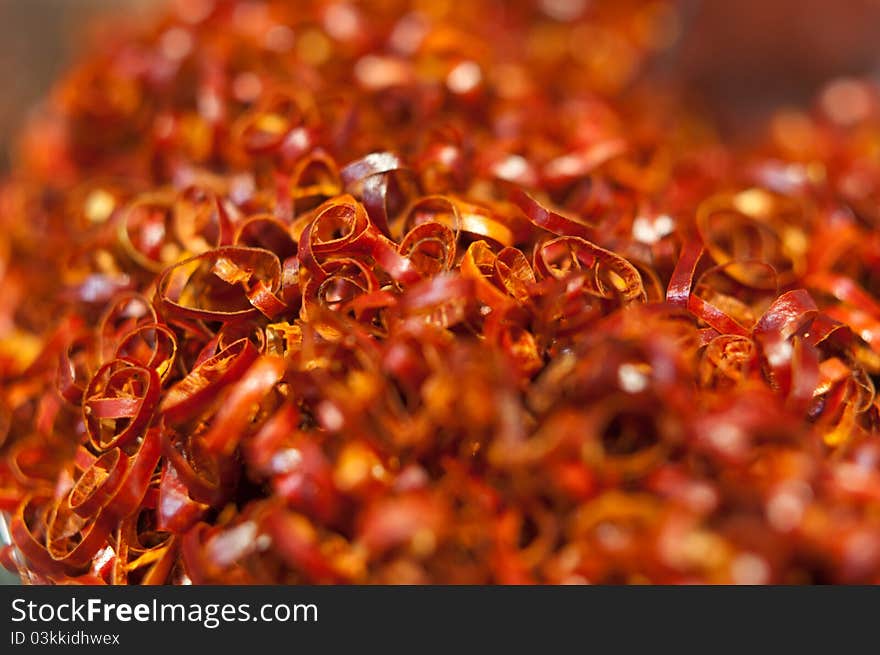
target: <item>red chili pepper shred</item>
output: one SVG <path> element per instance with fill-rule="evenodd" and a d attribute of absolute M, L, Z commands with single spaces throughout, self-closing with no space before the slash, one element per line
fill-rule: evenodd
<path fill-rule="evenodd" d="M 387 0 L 364 2 L 179 1 L 148 27 L 116 30 L 66 76 L 22 137 L 18 162 L 0 190 L 0 508 L 7 514 L 12 543 L 2 557 L 28 583 L 98 584 L 263 583 L 879 583 L 880 575 L 880 414 L 874 383 L 880 368 L 880 93 L 858 79 L 832 82 L 811 110 L 776 114 L 757 146 L 726 142 L 667 87 L 643 81 L 644 63 L 669 46 L 678 5 L 668 2 L 460 2 Z"/>

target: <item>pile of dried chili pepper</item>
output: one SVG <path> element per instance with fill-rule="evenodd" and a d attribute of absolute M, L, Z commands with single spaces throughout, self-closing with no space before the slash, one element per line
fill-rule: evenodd
<path fill-rule="evenodd" d="M 0 192 L 0 499 L 12 539 L 2 558 L 28 582 L 101 584 L 306 583 L 880 583 L 880 406 L 874 394 L 880 356 L 880 96 L 869 83 L 844 79 L 827 86 L 811 110 L 779 113 L 758 145 L 726 143 L 667 86 L 642 81 L 643 65 L 673 42 L 680 24 L 676 2 L 374 0 L 369 2 L 191 0 L 177 3 L 151 26 L 117 30 L 66 76 L 22 137 L 18 162 Z"/>

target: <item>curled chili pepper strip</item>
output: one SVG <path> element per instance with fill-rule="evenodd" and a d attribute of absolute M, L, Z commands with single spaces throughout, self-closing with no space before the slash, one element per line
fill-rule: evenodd
<path fill-rule="evenodd" d="M 735 383 L 745 379 L 757 366 L 757 348 L 753 340 L 745 336 L 728 334 L 718 334 L 708 344 L 702 355 L 701 376 L 701 382 L 708 385 L 714 380 L 730 381 Z"/>
<path fill-rule="evenodd" d="M 169 389 L 163 397 L 159 410 L 165 420 L 173 423 L 185 421 L 204 409 L 209 404 L 215 400 L 217 392 L 240 377 L 250 366 L 258 356 L 258 352 L 249 339 L 243 338 L 234 342 L 216 354 L 199 363 L 187 376 Z"/>
<path fill-rule="evenodd" d="M 148 430 L 134 452 L 130 455 L 125 476 L 119 489 L 101 513 L 118 519 L 127 517 L 135 513 L 147 494 L 153 474 L 159 462 L 162 449 L 160 429 L 157 425 Z"/>
<path fill-rule="evenodd" d="M 430 276 L 453 267 L 456 255 L 456 241 L 454 232 L 444 224 L 436 222 L 430 222 L 414 226 L 406 235 L 401 242 L 399 248 L 400 254 L 407 258 L 422 276 Z"/>
<path fill-rule="evenodd" d="M 516 248 L 504 247 L 495 257 L 493 265 L 493 279 L 518 301 L 524 304 L 529 298 L 529 289 L 536 281 L 535 274 L 525 254 Z"/>
<path fill-rule="evenodd" d="M 206 252 L 167 268 L 158 281 L 157 292 L 166 311 L 173 315 L 200 319 L 225 321 L 242 319 L 259 311 L 271 316 L 284 309 L 284 305 L 275 296 L 281 285 L 281 265 L 276 254 L 262 249 L 227 246 Z"/>
<path fill-rule="evenodd" d="M 124 520 L 117 530 L 114 541 L 117 545 L 110 572 L 104 574 L 110 583 L 116 585 L 138 583 L 144 585 L 154 585 L 163 584 L 167 581 L 176 557 L 178 540 L 175 536 L 157 528 L 153 524 L 152 511 L 147 509 Z"/>
<path fill-rule="evenodd" d="M 251 366 L 231 388 L 225 397 L 223 406 L 215 417 L 215 422 L 210 431 L 202 437 L 208 452 L 221 453 L 228 457 L 237 446 L 238 436 L 242 434 L 250 421 L 252 408 L 280 381 L 286 369 L 284 360 L 270 355 L 265 355 L 254 362 Z"/>
<path fill-rule="evenodd" d="M 63 574 L 65 569 L 49 552 L 44 542 L 46 530 L 43 518 L 50 507 L 46 504 L 48 499 L 37 496 L 31 496 L 22 501 L 12 518 L 9 527 L 12 541 L 35 573 L 53 576 Z"/>
<path fill-rule="evenodd" d="M 129 464 L 129 458 L 118 448 L 113 448 L 100 456 L 83 472 L 70 492 L 67 501 L 71 509 L 81 517 L 86 518 L 96 513 L 110 502 L 115 496 L 125 479 Z"/>
<path fill-rule="evenodd" d="M 494 272 L 495 256 L 486 242 L 481 240 L 473 243 L 469 246 L 462 259 L 460 269 L 463 278 L 475 280 L 475 295 L 483 303 L 494 308 L 500 308 L 508 303 L 507 295 L 491 282 L 491 276 Z"/>
<path fill-rule="evenodd" d="M 572 270 L 581 270 L 590 271 L 585 281 L 589 283 L 589 291 L 597 297 L 611 299 L 619 297 L 623 302 L 646 301 L 646 294 L 641 277 L 635 267 L 623 258 L 588 241 L 575 237 L 561 237 L 544 242 L 537 250 L 535 256 L 535 270 L 545 277 L 553 277 L 559 279 Z"/>
<path fill-rule="evenodd" d="M 96 363 L 98 346 L 96 344 L 97 339 L 91 334 L 87 333 L 74 338 L 65 350 L 59 354 L 57 380 L 56 384 L 61 397 L 72 405 L 77 406 L 81 405 L 84 389 Z"/>
<path fill-rule="evenodd" d="M 134 364 L 155 370 L 159 376 L 160 382 L 164 382 L 172 372 L 177 352 L 177 338 L 173 331 L 166 326 L 158 324 L 144 324 L 134 329 L 120 338 L 114 354 L 116 359 L 124 360 Z"/>
<path fill-rule="evenodd" d="M 98 369 L 85 391 L 83 401 L 83 415 L 91 444 L 100 451 L 107 450 L 116 446 L 124 446 L 141 436 L 143 431 L 149 423 L 159 402 L 160 388 L 159 376 L 155 370 L 129 364 L 123 360 L 113 360 Z"/>
<path fill-rule="evenodd" d="M 722 310 L 708 302 L 698 296 L 692 294 L 688 299 L 687 307 L 690 312 L 702 320 L 712 328 L 721 334 L 734 334 L 742 336 L 747 336 L 749 332 L 747 328 L 739 323 Z"/>
<path fill-rule="evenodd" d="M 173 194 L 159 192 L 143 196 L 130 205 L 126 210 L 118 227 L 119 240 L 126 253 L 138 264 L 148 270 L 159 273 L 178 256 L 180 250 L 165 240 L 166 231 L 171 231 Z"/>
<path fill-rule="evenodd" d="M 177 476 L 186 489 L 190 498 L 195 502 L 211 506 L 219 504 L 232 490 L 234 479 L 228 460 L 222 460 L 205 451 L 200 442 L 189 439 L 167 430 L 163 435 L 163 454 L 174 468 Z"/>
<path fill-rule="evenodd" d="M 56 503 L 47 520 L 46 535 L 47 548 L 51 557 L 65 566 L 75 570 L 86 566 L 108 538 L 112 524 L 112 517 L 102 512 L 91 515 L 85 519 L 72 512 L 68 503 L 63 501 Z"/>
<path fill-rule="evenodd" d="M 596 236 L 594 228 L 545 208 L 521 189 L 514 187 L 511 192 L 511 199 L 525 214 L 534 224 L 556 235 L 563 236 L 579 237 L 588 241 L 595 240 Z"/>
<path fill-rule="evenodd" d="M 343 185 L 337 165 L 334 159 L 322 150 L 318 149 L 301 158 L 297 163 L 289 178 L 290 212 L 294 215 L 298 215 L 300 208 L 308 208 L 308 203 L 313 206 L 328 198 L 338 195 L 341 191 Z"/>
<path fill-rule="evenodd" d="M 101 316 L 98 329 L 99 339 L 99 350 L 103 363 L 112 358 L 115 344 L 120 335 L 132 330 L 139 325 L 149 323 L 156 323 L 157 317 L 155 309 L 147 299 L 138 293 L 123 293 L 118 296 L 110 303 Z"/>
<path fill-rule="evenodd" d="M 340 171 L 340 177 L 347 188 L 357 184 L 361 186 L 360 194 L 370 219 L 382 234 L 390 235 L 387 201 L 389 190 L 388 173 L 405 169 L 400 159 L 390 152 L 376 152 L 368 155 L 360 160 L 351 163 Z"/>
<path fill-rule="evenodd" d="M 300 261 L 303 267 L 320 281 L 327 276 L 327 272 L 318 260 L 330 257 L 346 257 L 357 254 L 370 254 L 392 278 L 406 285 L 421 279 L 409 260 L 401 256 L 396 246 L 376 230 L 364 207 L 349 196 L 344 196 L 337 200 L 328 201 L 302 233 L 300 243 Z"/>
<path fill-rule="evenodd" d="M 787 339 L 795 334 L 808 325 L 816 317 L 818 310 L 813 300 L 805 289 L 798 289 L 786 293 L 777 298 L 757 323 L 754 329 L 755 334 L 760 338 L 772 334 L 777 335 L 782 339 Z"/>
<path fill-rule="evenodd" d="M 160 485 L 157 509 L 157 525 L 158 529 L 180 534 L 185 532 L 200 519 L 209 506 L 192 500 L 186 487 L 170 460 L 166 460 Z"/>
<path fill-rule="evenodd" d="M 221 198 L 213 190 L 195 185 L 190 185 L 177 194 L 173 202 L 173 214 L 172 218 L 175 237 L 190 253 L 199 254 L 217 247 L 231 244 L 233 229 L 228 212 L 224 208 Z"/>
<path fill-rule="evenodd" d="M 690 298 L 694 276 L 700 259 L 704 251 L 702 244 L 697 240 L 691 239 L 684 244 L 669 283 L 666 294 L 666 301 L 678 307 L 687 307 Z"/>

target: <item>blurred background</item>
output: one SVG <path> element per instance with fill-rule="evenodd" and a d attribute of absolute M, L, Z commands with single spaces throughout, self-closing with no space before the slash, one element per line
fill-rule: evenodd
<path fill-rule="evenodd" d="M 150 6 L 162 4 L 156 0 L 0 0 L 0 100 L 0 171 L 8 167 L 10 143 L 29 109 L 47 92 L 52 82 L 64 69 L 75 52 L 78 44 L 87 39 L 87 27 L 97 15 L 116 14 L 147 13 Z"/>
<path fill-rule="evenodd" d="M 677 0 L 680 11 L 677 45 L 651 67 L 648 74 L 661 78 L 676 77 L 714 113 L 727 133 L 749 132 L 777 107 L 808 104 L 824 82 L 837 77 L 859 75 L 880 76 L 880 0 Z M 10 147 L 28 112 L 37 104 L 83 42 L 96 15 L 123 15 L 136 20 L 164 4 L 166 0 L 0 0 L 0 175 L 8 168 Z M 537 0 L 560 14 L 572 5 L 583 11 L 591 0 Z M 0 583 L 10 584 L 14 579 L 0 570 Z"/>
<path fill-rule="evenodd" d="M 837 76 L 880 74 L 880 0 L 677 0 L 681 12 L 677 45 L 650 69 L 650 74 L 661 77 L 673 74 L 683 80 L 715 112 L 724 128 L 733 132 L 752 129 L 774 107 L 807 104 L 824 82 Z M 166 0 L 0 0 L 0 171 L 9 166 L 9 145 L 28 110 L 45 94 L 53 79 L 63 70 L 96 15 L 139 16 L 166 4 Z M 536 0 L 559 12 L 562 6 L 576 6 L 578 12 L 585 10 L 592 0 Z"/>
<path fill-rule="evenodd" d="M 880 76 L 880 0 L 686 0 L 686 16 L 679 43 L 669 63 L 683 72 L 685 81 L 699 96 L 703 97 L 726 129 L 733 132 L 753 129 L 770 112 L 782 106 L 804 106 L 813 101 L 818 91 L 831 79 L 849 76 Z"/>
<path fill-rule="evenodd" d="M 149 5 L 159 4 L 148 0 L 0 0 L 0 175 L 8 169 L 10 159 L 9 154 L 12 143 L 28 112 L 47 92 L 53 81 L 64 69 L 80 43 L 86 38 L 87 27 L 97 14 L 146 13 Z M 0 585 L 18 584 L 18 578 L 0 567 Z M 0 525 L 0 545 L 6 542 L 5 526 Z"/>

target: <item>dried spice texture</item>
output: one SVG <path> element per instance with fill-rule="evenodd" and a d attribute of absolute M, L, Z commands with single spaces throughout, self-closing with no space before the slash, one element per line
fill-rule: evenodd
<path fill-rule="evenodd" d="M 880 369 L 880 124 L 877 89 L 858 81 L 835 81 L 809 111 L 779 114 L 757 147 L 723 143 L 665 87 L 639 81 L 644 64 L 674 41 L 678 8 L 671 2 L 273 2 L 180 1 L 151 27 L 116 32 L 60 82 L 47 106 L 22 137 L 19 163 L 0 191 L 0 509 L 7 513 L 12 540 L 3 560 L 31 583 L 753 583 L 880 582 L 880 417 L 873 384 Z"/>

